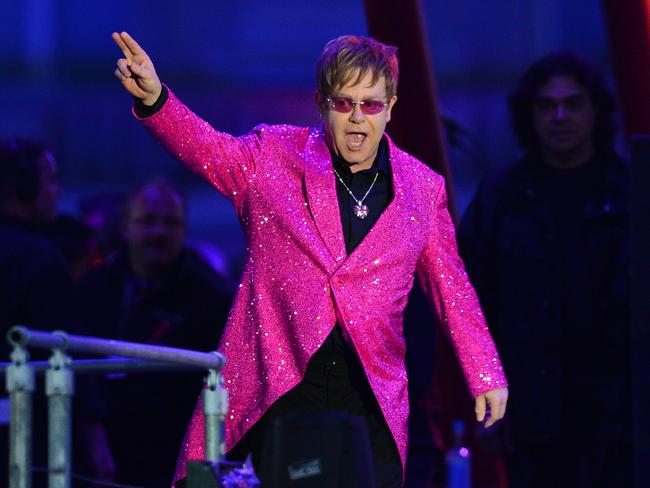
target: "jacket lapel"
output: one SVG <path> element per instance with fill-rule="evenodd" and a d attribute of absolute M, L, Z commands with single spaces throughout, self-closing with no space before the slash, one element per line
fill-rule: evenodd
<path fill-rule="evenodd" d="M 346 252 L 336 189 L 335 177 L 329 152 L 320 129 L 313 129 L 310 134 L 305 149 L 305 187 L 310 211 L 320 235 L 334 260 L 339 264 L 346 256 Z"/>

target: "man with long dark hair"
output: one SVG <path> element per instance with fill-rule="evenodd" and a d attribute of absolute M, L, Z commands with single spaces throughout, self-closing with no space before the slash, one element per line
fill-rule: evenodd
<path fill-rule="evenodd" d="M 518 163 L 485 179 L 463 218 L 459 234 L 460 250 L 488 320 L 511 385 L 512 402 L 507 416 L 511 443 L 508 459 L 510 487 L 568 487 L 627 486 L 625 456 L 627 443 L 625 423 L 628 391 L 626 383 L 628 318 L 627 249 L 627 166 L 614 150 L 615 125 L 613 121 L 614 98 L 599 72 L 589 63 L 572 52 L 551 53 L 534 63 L 521 78 L 509 101 L 513 127 L 525 155 Z"/>

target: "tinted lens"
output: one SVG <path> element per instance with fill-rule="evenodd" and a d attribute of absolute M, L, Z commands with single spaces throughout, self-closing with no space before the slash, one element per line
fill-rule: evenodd
<path fill-rule="evenodd" d="M 331 97 L 331 106 L 335 111 L 343 113 L 347 113 L 352 111 L 354 105 L 352 100 L 350 98 L 338 97 Z"/>
<path fill-rule="evenodd" d="M 383 109 L 385 105 L 383 101 L 375 100 L 364 100 L 360 103 L 362 112 L 365 114 L 371 115 L 380 113 Z"/>
<path fill-rule="evenodd" d="M 384 109 L 385 103 L 379 100 L 364 100 L 360 102 L 354 102 L 351 98 L 343 97 L 330 97 L 330 104 L 332 109 L 338 112 L 344 113 L 348 113 L 353 110 L 354 106 L 359 103 L 362 112 L 367 115 L 372 115 L 380 113 Z"/>

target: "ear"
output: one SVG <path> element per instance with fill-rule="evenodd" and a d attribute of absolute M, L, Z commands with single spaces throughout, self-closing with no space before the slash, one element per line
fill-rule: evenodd
<path fill-rule="evenodd" d="M 397 101 L 397 97 L 395 94 L 389 101 L 386 110 L 386 122 L 389 122 L 391 119 L 391 112 L 393 107 Z"/>

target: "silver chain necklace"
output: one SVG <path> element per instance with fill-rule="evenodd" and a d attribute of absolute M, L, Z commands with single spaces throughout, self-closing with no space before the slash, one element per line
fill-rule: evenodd
<path fill-rule="evenodd" d="M 335 174 L 341 183 L 353 199 L 355 200 L 356 204 L 353 208 L 353 212 L 355 216 L 360 219 L 364 219 L 368 216 L 369 210 L 367 205 L 363 204 L 364 201 L 374 186 L 377 179 L 379 172 L 375 173 L 375 176 L 370 186 L 364 196 L 360 199 L 357 198 L 343 180 L 337 171 L 334 169 Z"/>

